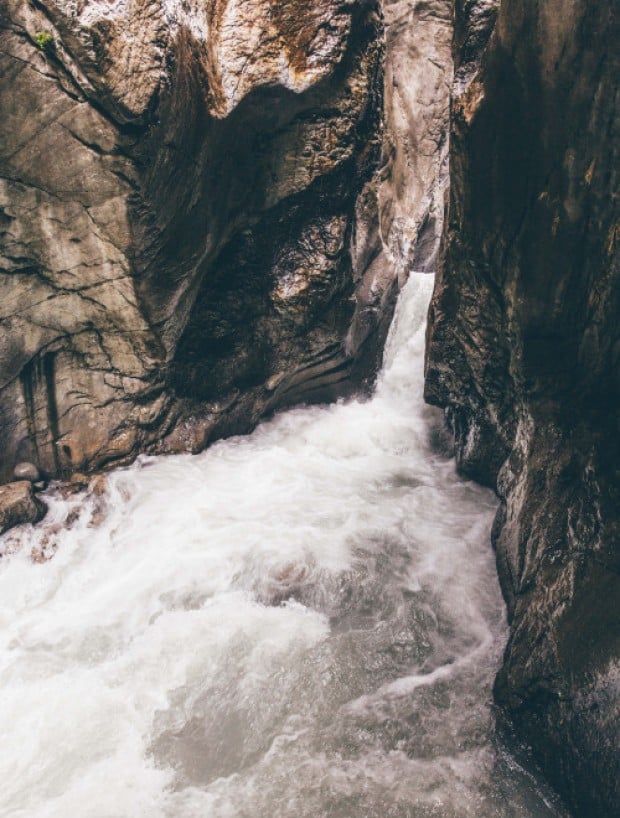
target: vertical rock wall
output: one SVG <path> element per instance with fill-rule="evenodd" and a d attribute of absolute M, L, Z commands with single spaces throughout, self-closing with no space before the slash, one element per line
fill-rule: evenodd
<path fill-rule="evenodd" d="M 140 452 L 198 451 L 216 437 L 248 430 L 275 408 L 297 402 L 330 399 L 362 387 L 376 372 L 398 289 L 411 268 L 433 269 L 440 234 L 446 181 L 452 24 L 451 0 L 323 0 L 111 1 L 4 0 L 0 13 L 0 372 L 0 479 L 8 479 L 16 460 L 33 460 L 50 476 L 126 462 Z"/>
<path fill-rule="evenodd" d="M 427 351 L 426 398 L 447 409 L 456 439 L 458 464 L 464 473 L 497 488 L 503 502 L 493 531 L 499 571 L 511 622 L 511 637 L 496 688 L 497 700 L 506 707 L 554 783 L 581 816 L 616 816 L 620 803 L 620 483 L 619 464 L 620 298 L 618 188 L 618 55 L 620 51 L 617 5 L 611 0 L 503 0 L 489 46 L 482 58 L 474 36 L 457 37 L 457 66 L 452 130 L 450 203 L 443 262 L 431 307 Z M 482 4 L 460 2 L 458 32 L 477 30 L 466 25 Z"/>
<path fill-rule="evenodd" d="M 380 252 L 377 230 L 366 253 L 351 254 L 353 233 L 377 214 L 357 203 L 376 175 L 382 142 L 382 21 L 377 1 L 361 0 L 274 3 L 269 0 L 180 3 L 155 0 L 103 3 L 92 0 L 71 3 L 5 0 L 0 10 L 0 408 L 1 478 L 8 479 L 16 460 L 34 460 L 51 476 L 128 461 L 140 451 L 197 451 L 216 436 L 250 429 L 262 415 L 288 402 L 329 398 L 360 386 L 375 370 L 394 297 L 393 275 L 388 272 L 367 297 L 360 288 L 368 258 Z M 364 311 L 364 329 L 347 336 L 358 311 Z"/>
<path fill-rule="evenodd" d="M 452 47 L 453 29 L 452 0 L 383 0 L 382 7 L 385 44 L 383 57 L 384 73 L 382 145 L 380 167 L 359 198 L 352 246 L 355 269 L 364 270 L 356 294 L 357 308 L 347 340 L 348 349 L 358 347 L 377 324 L 376 315 L 384 316 L 380 323 L 384 333 L 392 314 L 391 307 L 398 289 L 406 280 L 411 270 L 434 272 L 442 230 L 445 194 L 448 182 L 448 142 L 451 88 L 453 77 Z"/>

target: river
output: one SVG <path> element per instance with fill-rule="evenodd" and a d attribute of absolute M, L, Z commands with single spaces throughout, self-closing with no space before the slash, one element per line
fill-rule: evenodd
<path fill-rule="evenodd" d="M 497 818 L 540 818 L 563 815 L 548 792 L 515 761 L 496 733 L 491 688 L 508 632 L 489 539 L 496 497 L 455 474 L 454 462 L 430 444 L 442 421 L 422 400 L 424 323 L 433 277 L 413 274 L 401 296 L 374 397 L 288 411 L 261 425 L 252 435 L 221 441 L 198 456 L 148 457 L 108 475 L 103 496 L 86 493 L 63 499 L 55 487 L 46 492 L 51 512 L 41 526 L 19 528 L 0 539 L 0 724 L 0 815 L 4 818 Z M 52 559 L 34 563 L 30 555 L 56 551 Z"/>

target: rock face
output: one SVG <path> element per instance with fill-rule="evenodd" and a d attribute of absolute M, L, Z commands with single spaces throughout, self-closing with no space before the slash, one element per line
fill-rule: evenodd
<path fill-rule="evenodd" d="M 5 0 L 0 10 L 0 368 L 0 480 L 8 480 L 15 462 L 32 461 L 48 476 L 87 472 L 129 461 L 139 452 L 198 451 L 216 437 L 250 430 L 263 415 L 287 404 L 333 398 L 364 385 L 377 369 L 398 288 L 411 266 L 432 269 L 442 225 L 451 75 L 451 0 L 302 0 L 122 0 L 77 2 Z"/>
<path fill-rule="evenodd" d="M 139 451 L 197 451 L 214 437 L 250 429 L 262 415 L 285 403 L 334 397 L 363 382 L 376 368 L 395 293 L 395 274 L 368 275 L 368 266 L 382 251 L 378 230 L 364 227 L 377 214 L 375 177 L 382 143 L 382 25 L 377 2 L 361 0 L 272 3 L 267 0 L 84 2 L 8 2 L 2 5 L 0 107 L 0 442 L 3 452 L 1 479 L 8 479 L 16 461 L 34 461 L 48 475 L 64 475 L 130 459 Z M 366 235 L 364 247 L 353 241 L 357 232 Z"/>
<path fill-rule="evenodd" d="M 455 434 L 458 462 L 463 472 L 498 489 L 502 502 L 494 530 L 494 544 L 511 623 L 511 635 L 495 694 L 534 749 L 540 763 L 580 816 L 616 816 L 620 801 L 620 603 L 619 356 L 620 277 L 618 255 L 620 228 L 617 210 L 618 130 L 617 81 L 620 38 L 613 0 L 561 2 L 551 0 L 502 2 L 496 27 L 485 54 L 485 3 L 459 2 L 458 51 L 451 151 L 452 184 L 443 262 L 431 307 L 427 353 L 426 398 L 446 409 Z M 476 13 L 480 26 L 467 25 Z"/>
<path fill-rule="evenodd" d="M 12 527 L 24 523 L 35 523 L 42 519 L 46 511 L 46 505 L 34 495 L 31 483 L 26 480 L 0 486 L 0 535 Z"/>

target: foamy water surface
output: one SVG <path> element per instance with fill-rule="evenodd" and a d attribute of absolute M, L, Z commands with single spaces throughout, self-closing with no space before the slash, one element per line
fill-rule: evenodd
<path fill-rule="evenodd" d="M 491 690 L 507 632 L 488 534 L 497 502 L 491 493 L 456 477 L 453 462 L 432 449 L 429 439 L 440 418 L 422 400 L 424 323 L 432 277 L 413 274 L 403 293 L 386 353 L 386 363 L 373 399 L 289 411 L 260 426 L 253 435 L 220 442 L 199 456 L 149 457 L 107 476 L 105 495 L 84 494 L 65 500 L 49 491 L 50 514 L 40 527 L 25 526 L 0 538 L 0 664 L 0 815 L 4 818 L 497 818 L 560 816 L 548 793 L 516 763 L 495 735 Z M 30 556 L 54 551 L 54 559 L 38 564 Z M 69 529 L 60 526 L 69 515 L 78 517 Z"/>

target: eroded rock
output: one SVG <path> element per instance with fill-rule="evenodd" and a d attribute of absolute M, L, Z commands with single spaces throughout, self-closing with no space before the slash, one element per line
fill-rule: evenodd
<path fill-rule="evenodd" d="M 358 196 L 375 175 L 381 147 L 382 87 L 382 26 L 379 3 L 367 0 L 272 3 L 268 1 L 166 4 L 141 0 L 125 3 L 35 4 L 11 0 L 3 6 L 0 147 L 0 440 L 5 454 L 0 480 L 14 460 L 36 460 L 47 474 L 66 477 L 132 459 L 140 451 L 197 451 L 215 437 L 248 429 L 283 402 L 329 398 L 355 388 L 373 374 L 393 299 L 370 322 L 383 329 L 344 345 L 356 308 L 354 293 L 364 267 L 355 267 L 350 249 Z M 273 375 L 297 382 L 294 390 L 273 397 Z M 37 31 L 51 35 L 49 48 L 38 45 Z M 306 390 L 304 371 L 314 382 Z"/>
<path fill-rule="evenodd" d="M 497 488 L 502 501 L 493 532 L 499 570 L 511 622 L 511 636 L 496 687 L 497 700 L 505 707 L 555 785 L 580 815 L 615 816 L 620 802 L 620 689 L 616 683 L 620 651 L 620 493 L 618 316 L 620 312 L 617 194 L 618 145 L 617 66 L 620 37 L 613 1 L 560 4 L 549 0 L 501 4 L 497 25 L 484 57 L 480 52 L 489 37 L 482 24 L 461 37 L 451 136 L 451 194 L 444 263 L 437 278 L 429 322 L 426 383 L 426 399 L 446 408 L 456 439 L 458 465 L 464 473 Z M 484 3 L 460 3 L 459 31 L 466 31 L 468 19 L 491 22 Z"/>
<path fill-rule="evenodd" d="M 15 465 L 13 472 L 13 476 L 16 481 L 21 481 L 26 480 L 35 483 L 39 482 L 41 477 L 39 469 L 32 463 L 26 462 L 22 462 Z"/>
<path fill-rule="evenodd" d="M 25 480 L 0 486 L 0 534 L 15 526 L 26 523 L 36 523 L 42 519 L 47 509 L 44 503 L 33 494 L 32 485 L 29 481 Z"/>
<path fill-rule="evenodd" d="M 151 0 L 28 3 L 9 0 L 2 9 L 0 106 L 0 443 L 5 454 L 0 479 L 8 479 L 9 462 L 32 459 L 46 474 L 65 477 L 128 462 L 139 452 L 198 451 L 217 437 L 250 430 L 263 415 L 290 403 L 331 399 L 363 387 L 376 373 L 398 290 L 412 267 L 432 270 L 440 231 L 446 172 L 451 23 L 451 0 L 388 2 L 365 0 L 166 2 Z"/>

